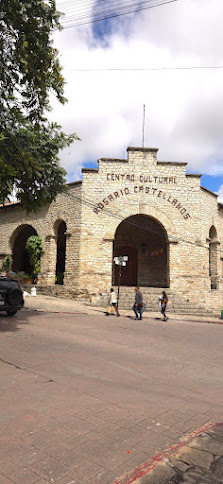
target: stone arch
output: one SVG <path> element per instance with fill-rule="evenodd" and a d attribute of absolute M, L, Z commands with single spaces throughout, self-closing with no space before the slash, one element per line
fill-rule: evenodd
<path fill-rule="evenodd" d="M 117 214 L 120 218 L 121 222 L 122 221 L 129 217 L 137 214 L 146 215 L 156 220 L 163 228 L 166 234 L 167 241 L 175 240 L 176 228 L 173 219 L 169 216 L 167 212 L 165 212 L 160 209 L 150 205 L 146 204 L 137 204 L 133 207 L 128 205 L 124 206 L 122 212 L 118 211 Z M 115 239 L 115 235 L 117 228 L 120 222 L 118 224 L 114 218 L 114 222 L 110 228 L 105 235 L 105 238 L 113 240 Z"/>
<path fill-rule="evenodd" d="M 56 276 L 55 280 L 56 284 L 58 284 L 62 285 L 63 283 L 65 270 L 66 262 L 66 237 L 67 225 L 65 221 L 60 219 L 55 222 L 54 226 L 54 230 L 57 238 L 57 248 L 56 269 Z"/>
<path fill-rule="evenodd" d="M 63 222 L 65 223 L 63 218 L 61 217 L 59 217 L 59 219 L 58 217 L 54 223 L 53 228 L 53 232 L 56 237 L 57 237 L 58 233 L 58 230 L 61 223 Z"/>
<path fill-rule="evenodd" d="M 209 238 L 210 238 L 212 242 L 216 242 L 217 240 L 217 231 L 214 225 L 212 225 L 209 231 Z"/>
<path fill-rule="evenodd" d="M 217 289 L 218 287 L 218 248 L 217 231 L 214 225 L 212 225 L 209 231 L 209 275 L 211 282 L 211 289 Z"/>
<path fill-rule="evenodd" d="M 31 275 L 32 270 L 30 264 L 29 256 L 28 252 L 25 248 L 26 242 L 29 236 L 33 235 L 37 235 L 37 233 L 33 226 L 27 224 L 23 224 L 18 227 L 13 233 L 10 239 L 10 244 L 12 249 L 12 253 L 13 263 L 12 268 L 13 272 L 24 272 Z"/>
<path fill-rule="evenodd" d="M 169 264 L 168 239 L 167 232 L 160 221 L 153 217 L 145 214 L 136 214 L 128 217 L 121 222 L 116 229 L 113 246 L 113 256 L 128 255 L 129 259 L 127 265 L 122 270 L 121 285 L 129 286 L 133 286 L 137 285 L 147 287 L 169 287 Z M 118 285 L 119 266 L 113 265 L 113 284 Z"/>

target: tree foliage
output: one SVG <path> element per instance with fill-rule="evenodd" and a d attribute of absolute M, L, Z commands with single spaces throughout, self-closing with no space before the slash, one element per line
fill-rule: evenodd
<path fill-rule="evenodd" d="M 29 254 L 30 260 L 30 265 L 31 265 L 34 278 L 36 281 L 39 272 L 40 270 L 40 263 L 41 253 L 43 248 L 42 241 L 41 237 L 37 236 L 38 235 L 35 235 L 28 237 L 25 247 Z"/>
<path fill-rule="evenodd" d="M 0 83 L 1 87 L 0 112 L 4 113 L 5 107 L 9 110 L 13 116 L 26 115 L 31 119 L 39 122 L 43 115 L 45 110 L 50 108 L 49 103 L 49 93 L 53 91 L 61 103 L 65 103 L 64 92 L 64 80 L 62 75 L 58 57 L 58 51 L 53 47 L 52 36 L 53 29 L 60 28 L 59 19 L 59 14 L 56 10 L 55 1 L 51 0 L 46 1 L 40 0 L 0 0 L 0 67 Z"/>
<path fill-rule="evenodd" d="M 12 262 L 13 264 L 12 257 L 11 255 L 7 255 L 2 261 L 2 265 L 1 270 L 7 272 L 7 273 L 11 271 L 12 267 Z"/>
<path fill-rule="evenodd" d="M 59 150 L 73 141 L 75 135 L 66 136 L 57 124 L 39 125 L 36 131 L 29 121 L 22 126 L 18 124 L 9 126 L 4 132 L 6 136 L 0 142 L 0 198 L 3 204 L 12 192 L 13 187 L 16 187 L 17 198 L 22 204 L 28 212 L 32 211 L 36 212 L 44 205 L 50 203 L 55 199 L 57 194 L 65 190 L 65 178 L 66 172 L 59 164 L 57 155 Z"/>
<path fill-rule="evenodd" d="M 52 33 L 55 28 L 60 28 L 59 17 L 54 0 L 0 0 L 0 202 L 4 203 L 15 188 L 19 200 L 27 210 L 38 210 L 42 205 L 55 199 L 56 195 L 64 189 L 65 183 L 65 171 L 59 166 L 58 154 L 59 150 L 71 144 L 73 140 L 79 138 L 74 134 L 67 136 L 62 132 L 60 126 L 55 123 L 51 124 L 47 122 L 46 112 L 50 110 L 49 96 L 52 91 L 62 104 L 66 101 L 64 94 L 64 82 L 58 57 L 58 51 L 53 47 Z"/>

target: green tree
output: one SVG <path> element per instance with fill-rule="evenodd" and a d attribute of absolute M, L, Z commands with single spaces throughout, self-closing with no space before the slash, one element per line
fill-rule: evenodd
<path fill-rule="evenodd" d="M 12 261 L 13 263 L 11 255 L 8 255 L 3 259 L 2 264 L 1 270 L 6 272 L 10 272 L 12 268 Z"/>
<path fill-rule="evenodd" d="M 64 82 L 58 57 L 58 51 L 53 47 L 52 33 L 55 28 L 60 29 L 59 17 L 54 0 L 0 0 L 0 202 L 4 203 L 15 188 L 18 198 L 27 210 L 37 210 L 44 204 L 52 201 L 65 187 L 65 172 L 59 165 L 58 154 L 59 150 L 69 145 L 78 137 L 74 134 L 68 136 L 63 133 L 59 125 L 47 123 L 46 112 L 50 110 L 49 96 L 53 92 L 63 105 L 66 101 L 64 94 Z"/>
<path fill-rule="evenodd" d="M 42 249 L 43 249 L 41 237 L 37 236 L 38 235 L 35 235 L 28 237 L 25 247 L 29 254 L 30 260 L 30 265 L 31 265 L 34 278 L 34 282 L 36 282 L 37 277 L 40 270 L 40 261 Z"/>
<path fill-rule="evenodd" d="M 9 197 L 12 191 L 13 187 L 16 187 L 17 198 L 27 210 L 36 212 L 44 205 L 51 202 L 55 199 L 57 194 L 65 190 L 65 171 L 59 164 L 58 151 L 73 141 L 75 135 L 66 136 L 57 124 L 39 125 L 37 131 L 33 128 L 32 123 L 28 122 L 21 126 L 17 124 L 9 126 L 7 130 L 7 136 L 0 141 L 0 199 L 2 203 Z"/>
<path fill-rule="evenodd" d="M 1 67 L 0 72 L 0 84 L 1 86 L 0 111 L 2 118 L 6 107 L 13 116 L 25 115 L 38 122 L 41 120 L 45 110 L 50 108 L 49 101 L 49 93 L 53 91 L 61 103 L 65 103 L 64 92 L 64 82 L 58 58 L 58 51 L 53 47 L 52 36 L 52 31 L 56 28 L 60 28 L 59 19 L 60 14 L 56 10 L 55 0 L 0 0 L 0 63 Z"/>

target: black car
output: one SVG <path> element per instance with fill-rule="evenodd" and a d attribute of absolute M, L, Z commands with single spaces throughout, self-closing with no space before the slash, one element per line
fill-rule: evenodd
<path fill-rule="evenodd" d="M 7 277 L 0 277 L 0 311 L 5 311 L 9 316 L 13 316 L 17 311 L 22 308 L 24 304 L 23 293 L 18 281 L 11 279 Z"/>

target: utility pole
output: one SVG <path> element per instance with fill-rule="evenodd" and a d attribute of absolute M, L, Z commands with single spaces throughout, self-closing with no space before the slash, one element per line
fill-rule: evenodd
<path fill-rule="evenodd" d="M 113 259 L 115 263 L 115 264 L 120 266 L 119 271 L 118 287 L 117 302 L 117 310 L 118 308 L 119 302 L 120 284 L 121 280 L 121 276 L 122 266 L 127 266 L 128 256 L 117 256 Z"/>

